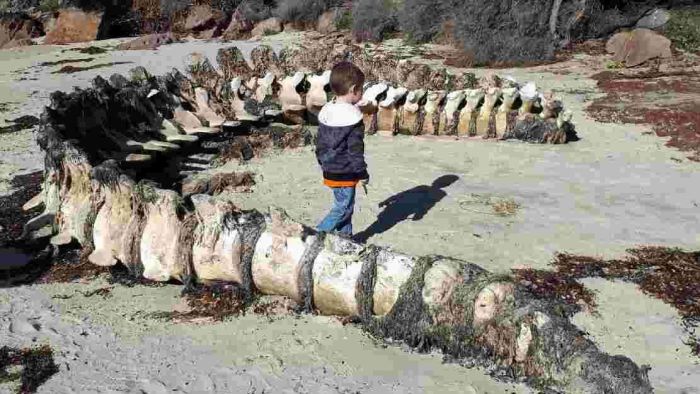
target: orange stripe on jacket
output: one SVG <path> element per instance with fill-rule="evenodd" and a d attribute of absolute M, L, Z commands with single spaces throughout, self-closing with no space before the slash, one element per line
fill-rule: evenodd
<path fill-rule="evenodd" d="M 359 180 L 341 181 L 332 180 L 326 179 L 324 177 L 324 185 L 325 185 L 332 188 L 347 187 L 354 187 L 358 184 Z"/>

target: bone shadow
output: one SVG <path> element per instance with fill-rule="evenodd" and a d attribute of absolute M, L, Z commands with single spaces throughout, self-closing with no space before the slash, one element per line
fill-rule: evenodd
<path fill-rule="evenodd" d="M 376 221 L 367 228 L 353 237 L 355 241 L 363 243 L 373 236 L 386 232 L 401 222 L 407 220 L 411 217 L 412 221 L 419 221 L 439 202 L 448 195 L 443 189 L 451 185 L 457 181 L 459 177 L 455 175 L 444 175 L 434 180 L 431 185 L 420 185 L 404 191 L 390 197 L 379 204 L 379 207 L 384 209 L 377 217 Z"/>

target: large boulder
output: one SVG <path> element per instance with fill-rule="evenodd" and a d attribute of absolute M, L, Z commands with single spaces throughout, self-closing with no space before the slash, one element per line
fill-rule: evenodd
<path fill-rule="evenodd" d="M 644 63 L 649 60 L 657 58 L 668 58 L 672 56 L 671 49 L 671 41 L 665 37 L 649 29 L 636 29 L 631 31 L 619 33 L 610 38 L 606 45 L 606 50 L 613 55 L 613 61 L 624 62 L 627 67 L 633 67 Z"/>
<path fill-rule="evenodd" d="M 184 26 L 186 32 L 194 34 L 196 37 L 208 39 L 209 38 L 220 36 L 227 27 L 227 16 L 222 12 L 205 5 L 198 5 L 191 8 L 185 21 Z"/>
<path fill-rule="evenodd" d="M 102 21 L 103 12 L 88 12 L 75 9 L 65 9 L 60 11 L 54 28 L 46 35 L 45 44 L 63 44 L 92 41 L 97 39 L 99 27 Z"/>
<path fill-rule="evenodd" d="M 336 11 L 327 11 L 320 16 L 317 23 L 316 29 L 321 33 L 326 34 L 336 32 L 337 30 L 335 21 L 336 21 Z"/>
<path fill-rule="evenodd" d="M 172 33 L 164 33 L 162 34 L 152 34 L 140 37 L 130 41 L 119 44 L 117 47 L 118 50 L 153 50 L 164 44 L 169 44 L 175 42 L 175 39 Z"/>
<path fill-rule="evenodd" d="M 7 14 L 0 17 L 0 49 L 4 49 L 9 48 L 26 45 L 31 45 L 31 38 L 37 37 L 43 34 L 43 30 L 41 24 L 25 15 L 15 14 Z"/>
<path fill-rule="evenodd" d="M 259 38 L 265 35 L 270 34 L 275 34 L 281 32 L 283 29 L 283 25 L 280 19 L 273 17 L 260 22 L 255 26 L 251 32 L 252 36 Z"/>
<path fill-rule="evenodd" d="M 228 26 L 225 30 L 222 35 L 222 39 L 227 40 L 237 40 L 246 39 L 250 38 L 254 25 L 251 21 L 244 16 L 240 11 L 236 10 L 233 14 L 230 22 Z"/>
<path fill-rule="evenodd" d="M 654 30 L 659 29 L 666 25 L 670 18 L 670 13 L 666 10 L 657 8 L 650 12 L 639 20 L 636 25 L 637 28 L 641 28 L 650 29 Z"/>

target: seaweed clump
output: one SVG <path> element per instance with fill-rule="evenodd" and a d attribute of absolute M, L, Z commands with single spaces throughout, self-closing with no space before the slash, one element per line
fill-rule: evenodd
<path fill-rule="evenodd" d="M 16 393 L 33 393 L 52 376 L 58 372 L 58 367 L 55 363 L 53 357 L 53 350 L 47 344 L 36 348 L 31 348 L 18 349 L 5 346 L 0 348 L 0 383 L 4 383 L 13 382 L 19 380 L 19 386 Z M 14 366 L 20 370 L 14 372 L 9 369 Z"/>
<path fill-rule="evenodd" d="M 700 356 L 700 343 L 693 330 L 700 324 L 700 251 L 688 252 L 676 248 L 656 247 L 647 246 L 628 250 L 629 258 L 606 260 L 594 257 L 561 253 L 557 254 L 553 263 L 555 271 L 537 270 L 514 270 L 515 276 L 521 285 L 528 289 L 535 296 L 542 299 L 556 299 L 568 305 L 575 305 L 575 309 L 568 309 L 568 314 L 576 313 L 582 307 L 593 312 L 596 306 L 594 294 L 576 280 L 587 278 L 601 278 L 611 280 L 619 280 L 636 284 L 646 294 L 661 300 L 677 309 L 683 320 L 683 325 L 689 335 L 688 343 L 693 354 Z"/>
<path fill-rule="evenodd" d="M 228 317 L 233 317 L 243 315 L 248 305 L 246 292 L 242 287 L 235 284 L 223 283 L 213 283 L 215 284 L 193 286 L 191 290 L 184 295 L 187 306 L 189 310 L 185 311 L 180 311 L 162 312 L 154 314 L 154 317 L 164 319 L 175 322 L 192 322 L 205 320 L 218 321 L 222 321 Z"/>

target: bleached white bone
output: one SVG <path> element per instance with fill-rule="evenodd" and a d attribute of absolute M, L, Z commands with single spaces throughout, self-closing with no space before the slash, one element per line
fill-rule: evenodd
<path fill-rule="evenodd" d="M 382 94 L 388 90 L 388 85 L 383 83 L 379 83 L 371 86 L 365 89 L 363 96 L 361 100 L 358 104 L 358 106 L 377 105 L 377 98 Z"/>
<path fill-rule="evenodd" d="M 275 80 L 275 75 L 271 72 L 268 71 L 263 78 L 258 78 L 256 82 L 255 93 L 256 99 L 260 102 L 264 101 L 265 98 L 272 95 L 273 91 L 272 86 Z"/>
<path fill-rule="evenodd" d="M 387 91 L 387 98 L 378 104 L 382 107 L 390 107 L 395 103 L 399 101 L 408 93 L 407 89 L 400 87 L 399 88 L 389 87 Z"/>
<path fill-rule="evenodd" d="M 445 108 L 444 113 L 449 117 L 451 117 L 453 113 L 457 111 L 464 100 L 466 95 L 465 91 L 461 90 L 457 90 L 448 94 L 446 100 Z"/>
<path fill-rule="evenodd" d="M 208 121 L 210 127 L 218 128 L 222 125 L 225 119 L 214 112 L 209 106 L 209 95 L 206 89 L 202 88 L 195 88 L 196 103 L 198 108 L 197 114 Z"/>

